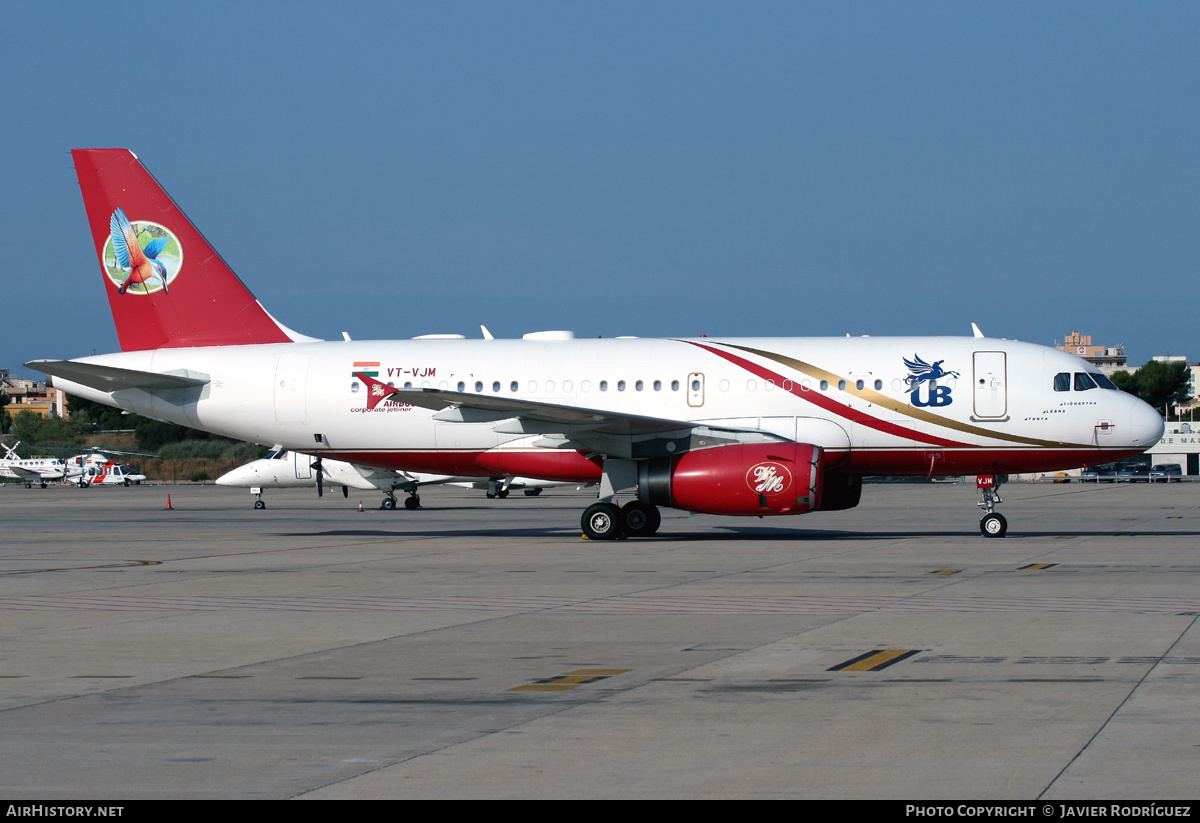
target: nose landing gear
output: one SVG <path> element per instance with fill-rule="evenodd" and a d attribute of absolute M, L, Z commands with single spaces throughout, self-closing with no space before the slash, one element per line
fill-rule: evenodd
<path fill-rule="evenodd" d="M 985 513 L 980 522 L 980 528 L 982 536 L 990 538 L 1001 538 L 1006 535 L 1007 527 L 1007 522 L 1003 515 L 994 511 L 996 505 L 1003 502 L 998 493 L 998 486 L 995 475 L 978 475 L 977 480 L 977 486 L 980 491 L 982 499 L 977 505 L 981 507 Z"/>

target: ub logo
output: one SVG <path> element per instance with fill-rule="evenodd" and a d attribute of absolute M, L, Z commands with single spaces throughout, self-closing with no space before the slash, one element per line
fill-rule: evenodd
<path fill-rule="evenodd" d="M 746 483 L 756 494 L 778 494 L 787 490 L 791 483 L 791 474 L 783 465 L 773 463 L 762 463 L 754 466 L 747 472 Z"/>
<path fill-rule="evenodd" d="M 914 407 L 939 407 L 948 405 L 953 402 L 951 387 L 937 384 L 938 378 L 959 378 L 958 371 L 949 371 L 942 368 L 943 360 L 936 361 L 931 365 L 915 354 L 913 359 L 903 359 L 911 374 L 905 379 L 909 387 L 910 401 Z M 924 387 L 924 393 L 922 397 L 922 387 Z"/>

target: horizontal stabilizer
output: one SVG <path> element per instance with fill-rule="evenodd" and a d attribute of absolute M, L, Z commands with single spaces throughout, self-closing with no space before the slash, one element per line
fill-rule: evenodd
<path fill-rule="evenodd" d="M 104 392 L 113 392 L 125 389 L 140 389 L 148 391 L 176 390 L 203 386 L 210 381 L 208 376 L 194 373 L 180 374 L 166 374 L 119 368 L 75 361 L 49 360 L 34 360 L 23 365 L 28 368 Z"/>

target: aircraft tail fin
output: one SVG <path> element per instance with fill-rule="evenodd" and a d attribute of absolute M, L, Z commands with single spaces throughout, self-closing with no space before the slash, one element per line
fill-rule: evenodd
<path fill-rule="evenodd" d="M 75 149 L 72 154 L 121 347 L 125 351 L 164 348 L 294 342 L 309 339 L 286 328 L 271 317 L 131 151 L 123 149 Z"/>

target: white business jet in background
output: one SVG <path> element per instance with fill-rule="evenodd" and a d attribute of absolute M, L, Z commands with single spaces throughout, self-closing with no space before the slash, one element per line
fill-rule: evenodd
<path fill-rule="evenodd" d="M 569 332 L 539 333 L 517 340 L 321 341 L 290 330 L 268 314 L 131 152 L 123 149 L 91 149 L 72 152 L 122 352 L 63 361 L 29 362 L 69 393 L 169 422 L 365 466 L 396 471 L 475 477 L 520 476 L 600 484 L 599 501 L 582 513 L 582 529 L 592 539 L 653 535 L 660 525 L 658 506 L 722 515 L 771 516 L 853 508 L 859 502 L 863 475 L 980 475 L 984 493 L 981 533 L 1000 538 L 1008 529 L 986 477 L 1007 473 L 1049 471 L 1103 463 L 1140 453 L 1160 439 L 1162 416 L 1137 398 L 1118 390 L 1094 366 L 1068 353 L 1026 343 L 978 337 L 824 338 L 575 339 Z M 636 489 L 636 497 L 618 508 L 616 494 Z"/>

